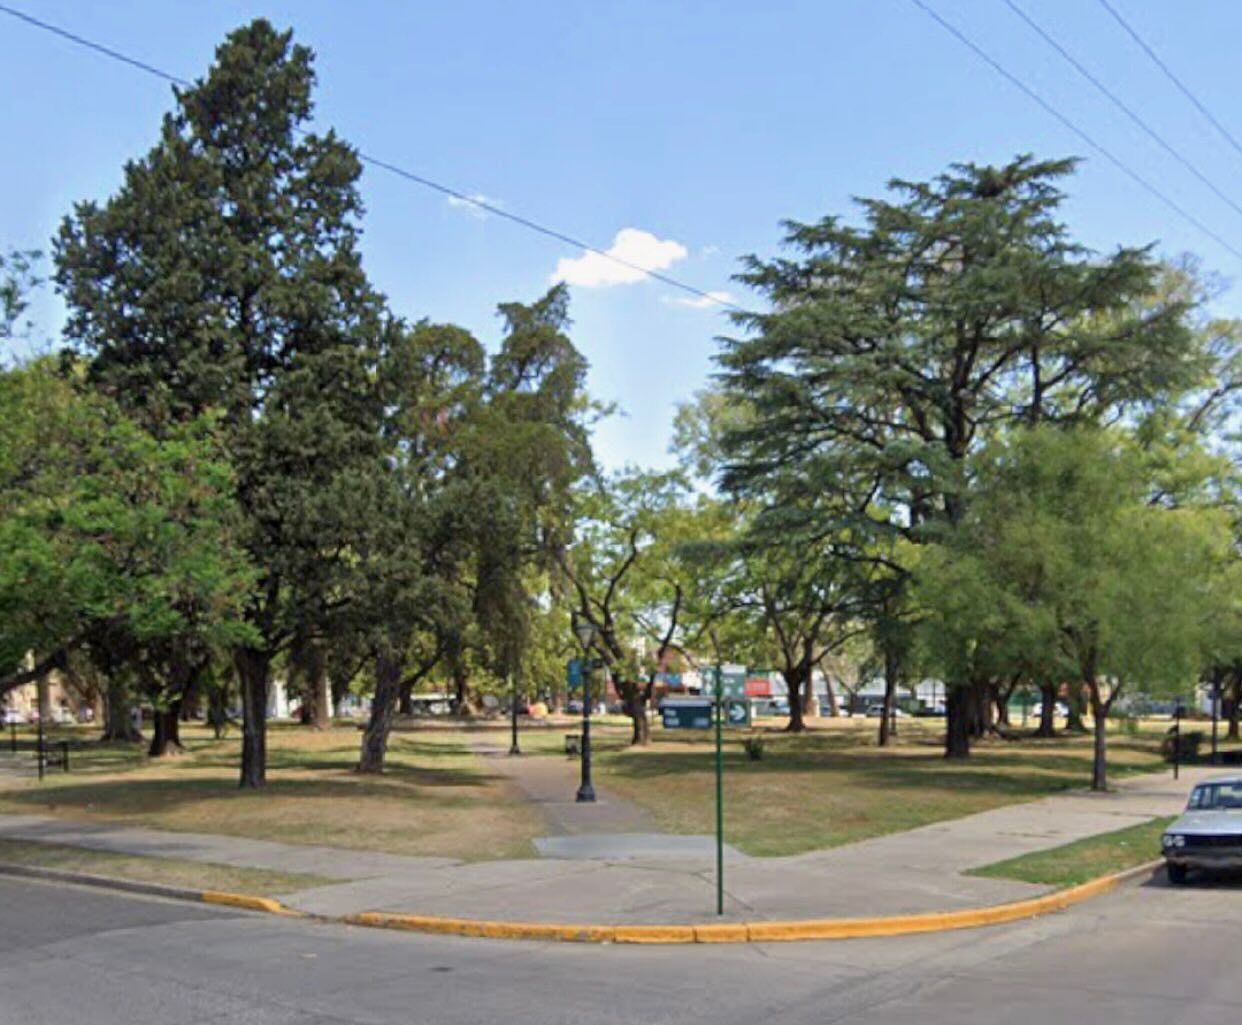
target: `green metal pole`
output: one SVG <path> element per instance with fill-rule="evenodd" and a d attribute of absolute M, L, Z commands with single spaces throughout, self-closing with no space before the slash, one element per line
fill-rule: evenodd
<path fill-rule="evenodd" d="M 721 669 L 718 664 L 715 671 L 716 693 L 716 754 L 715 758 L 716 780 L 716 851 L 717 873 L 717 914 L 721 917 L 724 913 L 723 848 L 724 821 L 723 816 L 723 777 L 722 730 L 723 710 Z"/>

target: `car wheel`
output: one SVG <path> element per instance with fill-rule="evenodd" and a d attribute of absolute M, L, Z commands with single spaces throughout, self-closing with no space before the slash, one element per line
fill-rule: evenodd
<path fill-rule="evenodd" d="M 1170 883 L 1174 885 L 1181 885 L 1186 883 L 1188 871 L 1186 866 L 1172 863 L 1166 865 L 1167 876 Z"/>

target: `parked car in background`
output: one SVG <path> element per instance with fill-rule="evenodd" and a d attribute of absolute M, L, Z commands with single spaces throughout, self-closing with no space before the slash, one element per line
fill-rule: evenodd
<path fill-rule="evenodd" d="M 866 717 L 873 718 L 884 716 L 884 706 L 883 702 L 873 702 L 866 707 L 865 713 Z M 906 713 L 899 707 L 894 707 L 893 712 L 894 716 L 899 718 L 905 717 Z"/>
<path fill-rule="evenodd" d="M 1166 830 L 1161 839 L 1169 882 L 1175 884 L 1185 883 L 1191 870 L 1242 870 L 1242 775 L 1226 775 L 1212 778 L 1194 786 L 1185 813 Z"/>
<path fill-rule="evenodd" d="M 576 699 L 572 699 L 565 704 L 565 713 L 580 715 L 583 711 L 583 701 Z"/>
<path fill-rule="evenodd" d="M 8 708 L 3 711 L 2 717 L 0 719 L 5 726 L 18 725 L 24 724 L 26 720 L 24 715 L 16 709 Z"/>

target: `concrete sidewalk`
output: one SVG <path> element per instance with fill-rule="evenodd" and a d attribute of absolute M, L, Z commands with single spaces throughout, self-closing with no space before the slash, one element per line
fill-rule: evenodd
<path fill-rule="evenodd" d="M 603 827 L 613 820 L 607 804 L 580 806 L 577 832 L 547 838 L 542 859 L 464 862 L 282 844 L 212 835 L 155 831 L 32 816 L 0 816 L 0 837 L 47 841 L 104 850 L 321 874 L 342 881 L 282 897 L 289 906 L 313 913 L 341 915 L 369 910 L 463 917 L 577 923 L 695 923 L 715 920 L 714 848 L 702 838 L 588 831 L 593 807 Z M 963 870 L 1179 812 L 1194 781 L 1217 771 L 1196 767 L 1174 782 L 1168 773 L 1130 778 L 1106 795 L 1073 792 L 832 849 L 784 858 L 750 858 L 731 850 L 726 866 L 727 918 L 751 920 L 882 915 L 955 910 L 1021 899 L 1047 892 L 1045 887 L 962 875 Z M 568 857 L 556 845 L 577 840 Z"/>

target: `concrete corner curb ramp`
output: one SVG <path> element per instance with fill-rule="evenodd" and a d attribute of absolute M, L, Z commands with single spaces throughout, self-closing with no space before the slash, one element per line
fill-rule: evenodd
<path fill-rule="evenodd" d="M 172 899 L 233 907 L 283 916 L 304 918 L 310 916 L 285 906 L 273 898 L 208 890 L 199 890 L 77 872 L 31 866 L 0 863 L 0 874 L 68 883 Z"/>
<path fill-rule="evenodd" d="M 987 907 L 945 912 L 863 918 L 818 919 L 704 924 L 618 925 L 494 921 L 367 911 L 336 918 L 321 918 L 291 909 L 272 898 L 216 891 L 201 891 L 37 867 L 0 864 L 0 873 L 109 888 L 143 894 L 240 908 L 245 910 L 374 928 L 383 928 L 428 934 L 551 942 L 640 944 L 755 943 L 852 939 L 949 931 L 1001 924 L 1057 912 L 1113 890 L 1122 882 L 1153 871 L 1161 862 L 1155 861 L 1036 898 Z"/>

